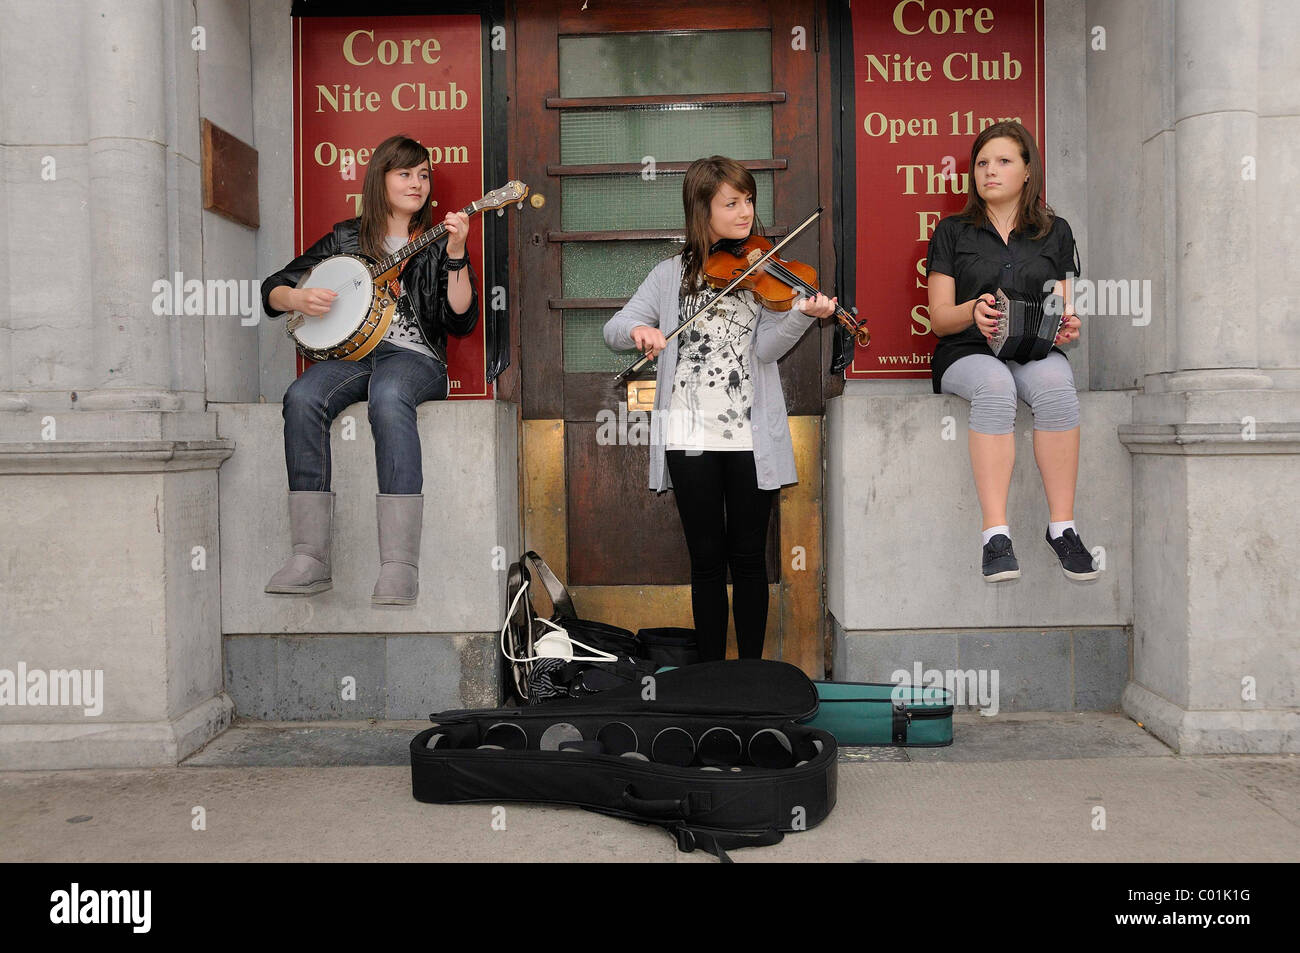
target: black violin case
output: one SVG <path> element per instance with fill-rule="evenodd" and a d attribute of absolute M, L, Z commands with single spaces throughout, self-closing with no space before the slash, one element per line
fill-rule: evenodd
<path fill-rule="evenodd" d="M 411 740 L 412 791 L 418 801 L 433 803 L 528 801 L 570 805 L 665 828 L 686 853 L 700 847 L 727 862 L 727 849 L 778 843 L 785 832 L 811 829 L 828 815 L 836 802 L 837 746 L 832 733 L 799 723 L 815 714 L 819 701 L 814 683 L 796 666 L 769 660 L 736 660 L 696 664 L 644 677 L 639 683 L 576 699 L 563 699 L 522 708 L 447 711 L 430 715 L 433 725 Z"/>

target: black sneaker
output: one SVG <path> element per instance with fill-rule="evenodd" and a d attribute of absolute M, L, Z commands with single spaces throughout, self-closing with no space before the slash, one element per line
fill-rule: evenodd
<path fill-rule="evenodd" d="M 1067 577 L 1077 580 L 1087 580 L 1095 578 L 1099 575 L 1099 570 L 1095 569 L 1092 556 L 1073 528 L 1067 528 L 1059 538 L 1055 539 L 1050 538 L 1050 528 L 1046 535 L 1046 539 L 1060 560 L 1063 572 Z"/>
<path fill-rule="evenodd" d="M 1019 578 L 1020 574 L 1019 566 L 1013 550 L 1011 538 L 1003 534 L 996 534 L 983 547 L 982 570 L 985 581 L 990 583 Z"/>

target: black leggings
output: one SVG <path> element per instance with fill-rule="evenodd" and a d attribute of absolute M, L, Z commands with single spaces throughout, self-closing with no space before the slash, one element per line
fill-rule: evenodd
<path fill-rule="evenodd" d="M 667 451 L 667 464 L 690 555 L 692 606 L 701 662 L 725 658 L 728 617 L 726 570 L 730 566 L 733 589 L 735 625 L 740 658 L 761 658 L 768 615 L 768 583 L 766 571 L 766 539 L 774 490 L 758 489 L 752 451 Z"/>

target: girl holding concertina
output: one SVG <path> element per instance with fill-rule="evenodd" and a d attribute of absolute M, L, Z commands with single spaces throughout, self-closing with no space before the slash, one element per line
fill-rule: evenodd
<path fill-rule="evenodd" d="M 267 593 L 312 594 L 332 588 L 330 556 L 333 506 L 329 429 L 334 418 L 349 404 L 365 400 L 374 436 L 378 485 L 377 508 L 380 572 L 371 597 L 374 604 L 410 605 L 416 601 L 423 506 L 421 450 L 415 410 L 422 401 L 446 399 L 449 388 L 445 347 L 447 334 L 463 335 L 472 331 L 478 316 L 476 281 L 465 252 L 470 227 L 466 214 L 452 211 L 443 220 L 448 234 L 406 261 L 400 280 L 398 309 L 383 340 L 360 361 L 329 360 L 313 364 L 286 390 L 283 405 L 285 449 L 293 555 L 265 586 Z M 382 259 L 433 226 L 430 164 L 425 146 L 400 134 L 383 141 L 373 153 L 363 185 L 361 217 L 337 223 L 330 232 L 262 284 L 263 304 L 269 317 L 295 310 L 311 318 L 325 314 L 337 294 L 324 288 L 294 288 L 303 275 L 326 257 L 347 252 Z"/>
<path fill-rule="evenodd" d="M 605 342 L 613 349 L 635 348 L 658 360 L 648 485 L 659 493 L 672 487 L 690 555 L 692 607 L 701 662 L 724 658 L 728 623 L 727 568 L 733 583 L 735 629 L 740 658 L 761 658 L 767 619 L 766 537 L 773 496 L 780 487 L 798 481 L 777 361 L 799 341 L 811 323 L 834 312 L 834 301 L 820 294 L 784 314 L 765 309 L 748 290 L 725 295 L 671 343 L 664 338 L 715 293 L 701 279 L 704 263 L 715 248 L 747 239 L 758 225 L 755 214 L 756 183 L 749 171 L 732 159 L 716 156 L 690 163 L 683 182 L 686 241 L 683 253 L 656 265 L 627 304 L 604 325 Z"/>
<path fill-rule="evenodd" d="M 1015 454 L 1014 427 L 1018 398 L 1031 407 L 1034 419 L 1034 452 L 1050 511 L 1045 537 L 1067 577 L 1081 581 L 1098 576 L 1093 561 L 1075 526 L 1074 507 L 1080 439 L 1078 398 L 1069 361 L 1055 345 L 1044 359 L 1022 363 L 997 359 L 987 343 L 997 329 L 996 290 L 1000 288 L 1041 296 L 1050 289 L 1064 298 L 1064 320 L 1054 340 L 1059 345 L 1079 338 L 1080 322 L 1073 309 L 1069 277 L 1076 251 L 1070 226 L 1042 201 L 1044 178 L 1041 156 L 1030 133 L 1019 122 L 999 122 L 980 133 L 971 149 L 969 198 L 961 214 L 941 219 L 930 240 L 928 254 L 928 302 L 933 329 L 939 337 L 932 362 L 933 390 L 970 400 L 969 451 L 983 518 L 982 574 L 988 583 L 1020 577 L 1006 513 Z"/>

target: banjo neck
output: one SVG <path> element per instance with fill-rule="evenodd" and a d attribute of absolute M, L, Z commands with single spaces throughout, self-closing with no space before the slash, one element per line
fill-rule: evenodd
<path fill-rule="evenodd" d="M 371 265 L 369 270 L 373 278 L 383 275 L 417 253 L 423 250 L 445 234 L 447 230 L 445 223 L 439 223 L 402 247 Z M 473 216 L 488 206 L 483 198 L 460 210 L 468 216 Z"/>

